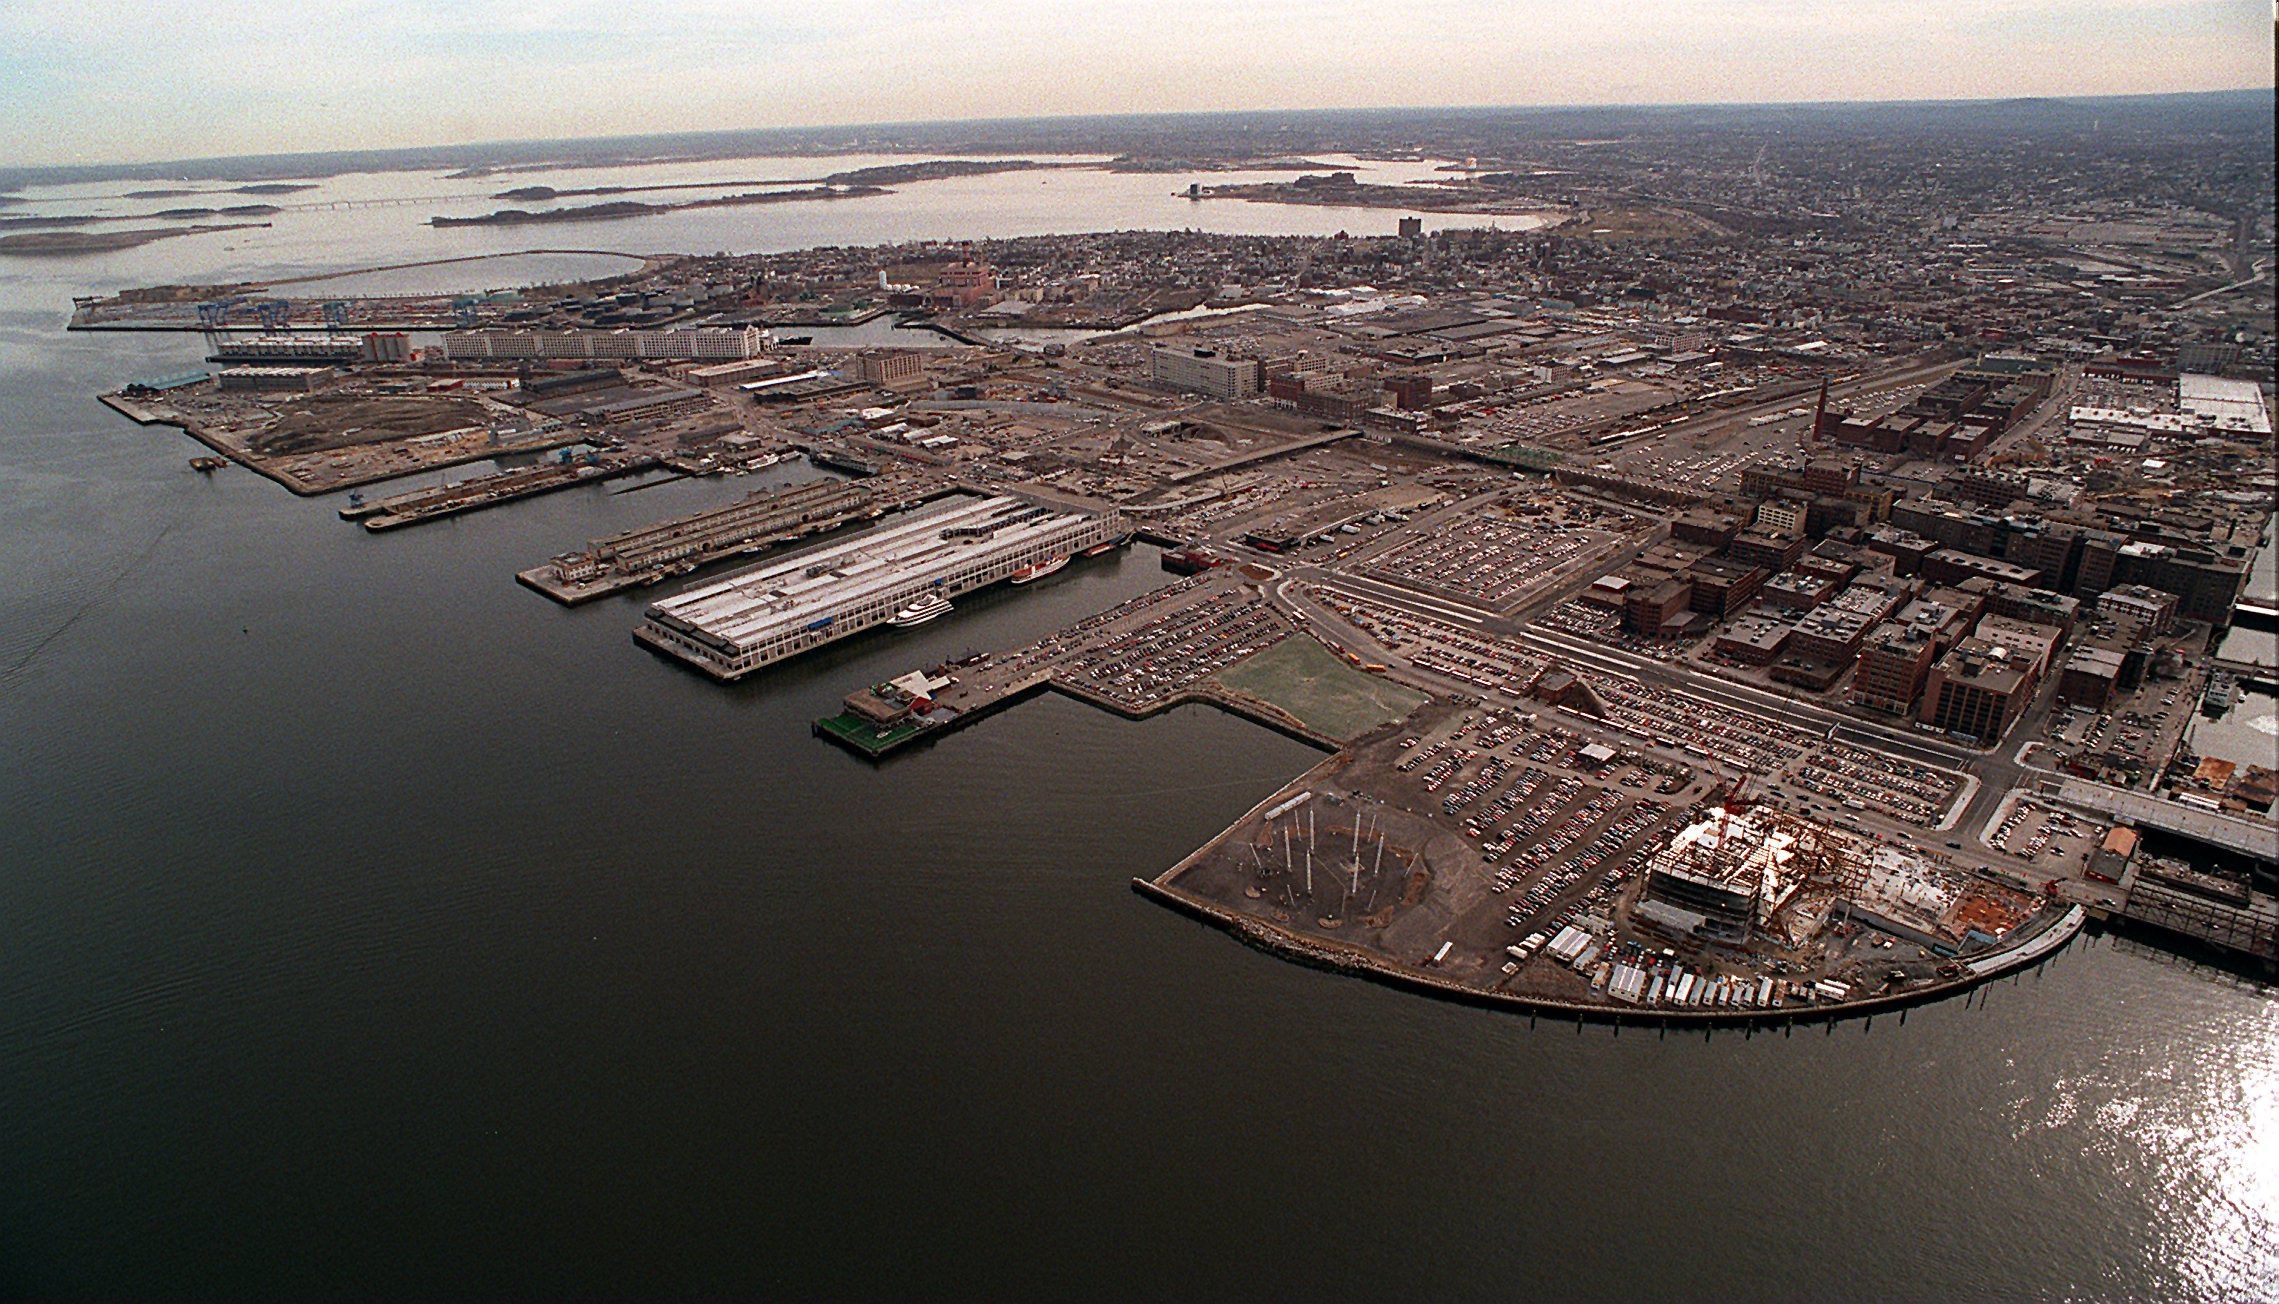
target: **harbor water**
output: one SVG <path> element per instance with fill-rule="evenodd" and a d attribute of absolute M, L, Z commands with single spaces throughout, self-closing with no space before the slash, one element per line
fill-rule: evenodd
<path fill-rule="evenodd" d="M 752 479 L 587 487 L 375 537 L 241 469 L 200 477 L 175 431 L 136 428 L 92 401 L 96 392 L 198 364 L 195 336 L 64 334 L 72 296 L 143 284 L 332 270 L 542 244 L 702 251 L 1192 223 L 1255 231 L 1391 230 L 1397 214 L 1178 201 L 1188 177 L 1018 173 L 915 185 L 874 201 L 717 210 L 544 232 L 422 227 L 416 207 L 282 214 L 271 229 L 187 237 L 102 256 L 0 262 L 0 1294 L 606 1292 L 1213 1296 L 2267 1298 L 2279 1292 L 2279 1006 L 2112 939 L 2083 939 L 2037 973 L 1873 1024 L 1705 1037 L 1557 1024 L 1443 1004 L 1268 958 L 1131 893 L 1321 755 L 1205 707 L 1135 724 L 1047 696 L 876 768 L 808 736 L 846 691 L 948 656 L 1026 641 L 1168 579 L 1149 548 L 1082 561 L 1042 583 L 974 596 L 923 629 L 866 635 L 728 687 L 639 650 L 627 635 L 650 591 L 566 610 L 516 586 L 512 573 L 592 537 L 750 491 Z M 397 173 L 326 180 L 317 197 L 482 186 Z M 753 161 L 686 172 L 804 177 L 813 161 Z M 639 184 L 639 168 L 509 182 Z M 415 288 L 482 288 L 483 265 L 460 265 Z"/>

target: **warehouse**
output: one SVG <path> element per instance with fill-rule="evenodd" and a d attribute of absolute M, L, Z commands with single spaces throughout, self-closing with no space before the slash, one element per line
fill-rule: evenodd
<path fill-rule="evenodd" d="M 952 598 L 1010 577 L 1018 570 L 1121 540 L 1126 531 L 1120 518 L 1003 495 L 960 499 L 796 557 L 747 570 L 651 605 L 635 637 L 720 679 L 730 679 L 880 624 L 923 595 Z"/>

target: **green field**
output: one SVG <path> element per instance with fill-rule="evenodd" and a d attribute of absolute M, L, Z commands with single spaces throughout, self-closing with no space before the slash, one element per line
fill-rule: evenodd
<path fill-rule="evenodd" d="M 1383 724 L 1401 718 L 1426 700 L 1425 695 L 1378 676 L 1354 669 L 1309 636 L 1296 635 L 1216 677 L 1229 688 L 1282 708 L 1319 734 L 1347 741 Z"/>

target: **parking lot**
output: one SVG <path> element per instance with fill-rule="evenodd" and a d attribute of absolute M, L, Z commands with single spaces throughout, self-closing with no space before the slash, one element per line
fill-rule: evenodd
<path fill-rule="evenodd" d="M 1681 658 L 1689 643 L 1638 636 L 1623 629 L 1620 614 L 1613 609 L 1573 598 L 1533 617 L 1532 624 L 1590 640 L 1594 643 L 1618 649 L 1631 655 L 1666 662 L 1673 662 Z"/>
<path fill-rule="evenodd" d="M 1923 828 L 1940 825 L 1961 788 L 1961 776 L 1831 739 L 1824 734 L 1621 676 L 1586 671 L 1581 673 L 1604 710 L 1596 723 L 1618 735 L 1622 744 L 1634 750 L 1658 749 L 1663 756 L 1713 764 L 1750 779 L 1791 809 L 1841 822 L 1859 814 L 1873 814 Z M 1510 640 L 1474 628 L 1404 610 L 1335 587 L 1314 585 L 1306 591 L 1384 648 L 1420 670 L 1488 692 L 1524 697 L 1552 662 Z M 1545 707 L 1544 718 L 1582 722 L 1582 717 Z"/>
<path fill-rule="evenodd" d="M 1461 819 L 1462 836 L 1477 846 L 1490 893 L 1501 898 L 1501 924 L 1517 938 L 1528 931 L 1549 931 L 1604 903 L 1640 870 L 1653 833 L 1670 824 L 1697 775 L 1689 767 L 1595 747 L 1592 740 L 1536 712 L 1492 709 L 1463 715 L 1451 725 L 1400 741 L 1406 755 L 1393 768 L 1410 777 L 1423 798 L 1437 799 L 1442 816 Z"/>
<path fill-rule="evenodd" d="M 1325 605 L 1380 646 L 1431 674 L 1485 691 L 1501 691 L 1516 695 L 1524 693 L 1544 666 L 1543 660 L 1511 643 L 1449 621 L 1407 611 L 1347 590 L 1318 585 L 1305 588 L 1306 595 Z"/>
<path fill-rule="evenodd" d="M 1987 846 L 2010 855 L 2055 869 L 2071 869 L 2085 863 L 2104 832 L 2105 823 L 2026 798 L 2019 798 L 1984 837 Z"/>
<path fill-rule="evenodd" d="M 2086 771 L 2106 779 L 2140 786 L 2156 776 L 2199 706 L 2200 696 L 2198 679 L 2147 679 L 2136 691 L 2116 696 L 2097 709 L 2079 704 L 2052 712 L 2044 734 L 2054 754 L 2044 757 L 2041 763 L 2054 764 L 2076 759 Z"/>
<path fill-rule="evenodd" d="M 1063 682 L 1132 710 L 1147 708 L 1194 685 L 1197 681 L 1279 643 L 1290 631 L 1288 624 L 1249 592 L 1225 587 L 1197 600 L 1165 603 L 1161 611 L 1136 624 L 1083 640 L 1082 646 L 1055 659 L 1055 675 Z"/>
<path fill-rule="evenodd" d="M 1363 572 L 1408 585 L 1449 592 L 1497 609 L 1511 607 L 1522 597 L 1560 579 L 1585 559 L 1601 554 L 1624 537 L 1621 530 L 1633 523 L 1627 515 L 1549 493 L 1508 499 L 1487 510 L 1440 522 L 1363 562 Z"/>

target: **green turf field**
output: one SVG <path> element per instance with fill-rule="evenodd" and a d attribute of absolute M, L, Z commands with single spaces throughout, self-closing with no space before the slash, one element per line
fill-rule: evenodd
<path fill-rule="evenodd" d="M 1406 714 L 1425 701 L 1426 696 L 1378 675 L 1365 673 L 1348 665 L 1312 638 L 1301 634 L 1284 639 L 1280 644 L 1217 676 L 1228 687 L 1289 711 L 1318 734 L 1346 741 Z"/>

